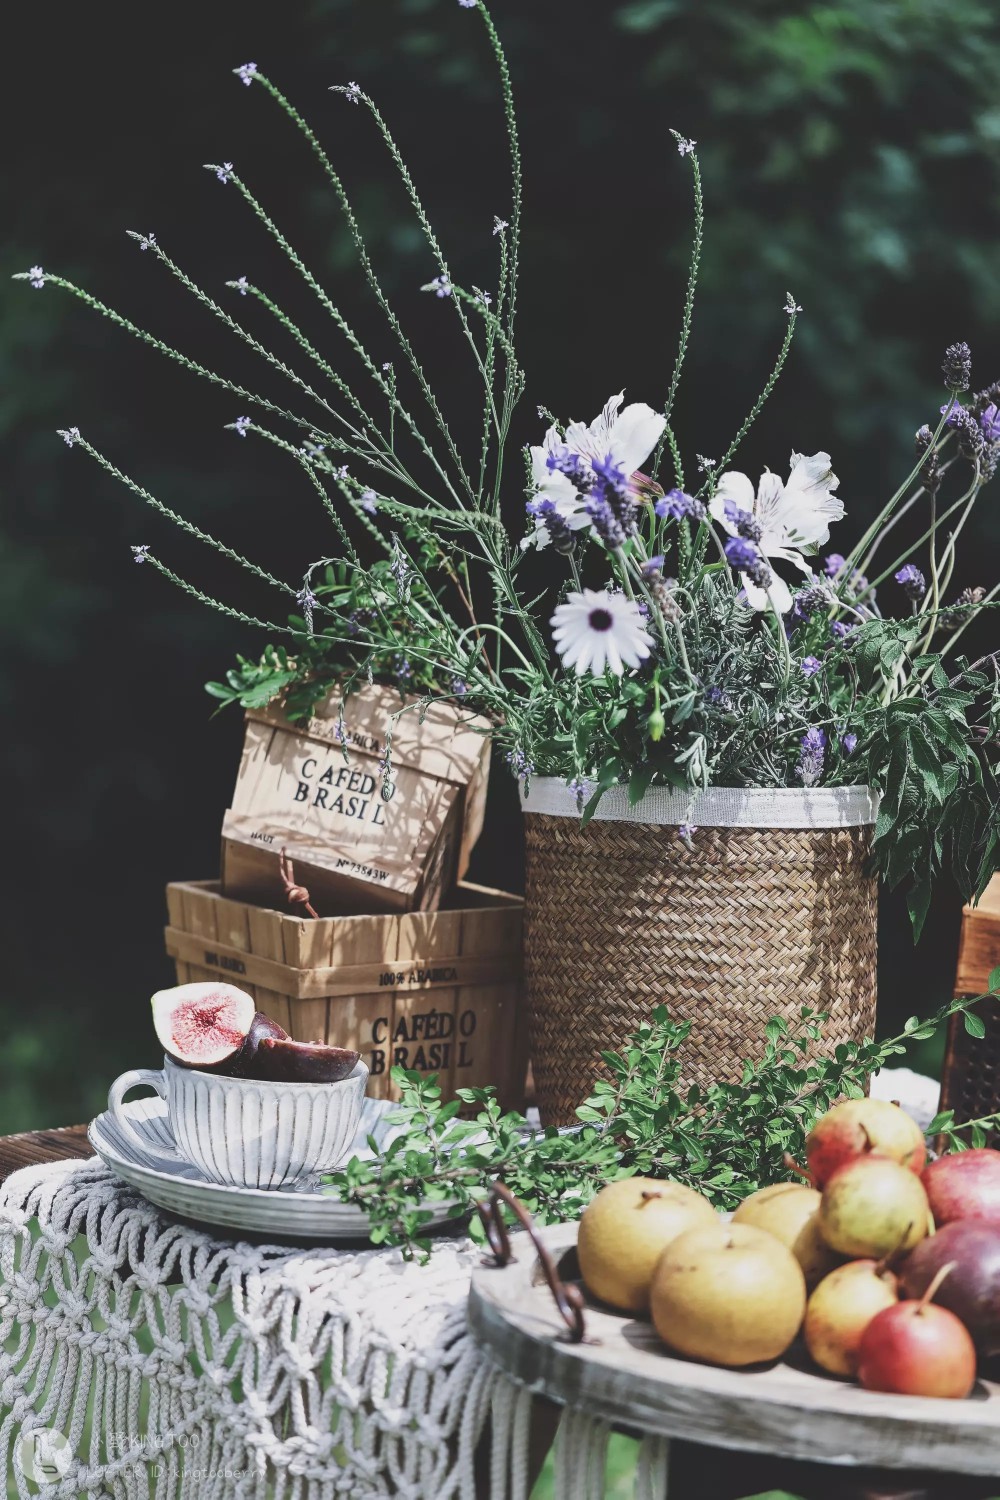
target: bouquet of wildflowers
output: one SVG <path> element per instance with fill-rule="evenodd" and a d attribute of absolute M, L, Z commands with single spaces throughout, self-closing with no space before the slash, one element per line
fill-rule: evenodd
<path fill-rule="evenodd" d="M 366 110 L 407 195 L 427 248 L 426 293 L 457 323 L 482 400 L 482 421 L 472 440 L 457 437 L 371 259 L 359 218 L 324 144 L 274 82 L 253 62 L 235 69 L 241 85 L 265 90 L 302 140 L 339 204 L 394 353 L 373 355 L 231 161 L 208 167 L 277 247 L 314 302 L 315 317 L 303 325 L 283 307 L 280 291 L 236 275 L 219 294 L 203 287 L 150 232 L 132 239 L 289 388 L 283 402 L 224 378 L 64 278 L 35 266 L 23 275 L 32 287 L 59 286 L 163 355 L 229 393 L 239 405 L 230 426 L 239 439 L 270 444 L 286 455 L 330 520 L 330 555 L 306 563 L 301 579 L 282 580 L 150 494 L 74 427 L 61 433 L 143 501 L 277 592 L 277 619 L 263 620 L 201 591 L 143 544 L 133 554 L 198 600 L 266 633 L 268 644 L 209 687 L 218 700 L 258 706 L 280 695 L 292 718 L 306 717 L 321 698 L 375 680 L 400 688 L 399 714 L 448 698 L 485 717 L 516 776 L 558 776 L 574 789 L 586 819 L 609 787 L 626 783 L 634 803 L 654 784 L 687 789 L 691 811 L 680 837 L 696 839 L 698 793 L 707 786 L 805 787 L 868 783 L 882 795 L 875 850 L 891 884 L 910 877 L 912 914 L 919 929 L 934 875 L 949 865 L 965 895 L 979 894 L 1000 863 L 1000 652 L 971 663 L 955 653 L 971 620 L 995 600 L 999 586 L 953 593 L 956 543 L 1000 457 L 1000 383 L 972 393 L 969 347 L 954 344 L 943 358 L 944 401 L 932 424 L 919 427 L 911 469 L 870 526 L 843 553 L 827 549 L 845 511 L 829 454 L 793 454 L 756 484 L 736 467 L 737 453 L 785 366 L 801 307 L 788 295 L 780 353 L 755 405 L 718 458 L 687 457 L 672 417 L 690 337 L 705 218 L 696 143 L 673 133 L 681 162 L 693 175 L 694 241 L 676 359 L 666 392 L 654 407 L 614 393 L 591 423 L 562 420 L 543 405 L 525 451 L 526 489 L 509 450 L 526 379 L 515 348 L 522 199 L 521 162 L 510 73 L 485 0 L 457 0 L 479 18 L 498 67 L 511 159 L 510 203 L 492 225 L 497 269 L 492 287 L 465 286 L 454 276 L 387 119 L 357 82 L 335 86 L 339 104 Z M 907 516 L 915 537 L 892 558 L 896 529 Z M 384 761 L 383 796 L 393 795 L 391 748 Z"/>

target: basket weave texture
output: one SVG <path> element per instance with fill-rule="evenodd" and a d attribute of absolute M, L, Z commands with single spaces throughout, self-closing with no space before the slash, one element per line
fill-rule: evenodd
<path fill-rule="evenodd" d="M 656 1004 L 667 1004 L 672 1019 L 694 1023 L 680 1054 L 684 1086 L 739 1079 L 743 1060 L 763 1052 L 765 1023 L 774 1015 L 794 1020 L 804 1004 L 829 1013 L 823 1047 L 872 1036 L 875 1021 L 877 884 L 869 869 L 871 827 L 823 829 L 702 828 L 689 849 L 671 826 L 593 820 L 582 828 L 577 819 L 526 813 L 527 879 L 525 939 L 530 1040 L 539 1108 L 544 1124 L 568 1124 L 602 1070 L 601 1050 L 619 1050 Z"/>

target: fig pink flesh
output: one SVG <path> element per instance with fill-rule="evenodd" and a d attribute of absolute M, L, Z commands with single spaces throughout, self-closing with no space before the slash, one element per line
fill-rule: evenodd
<path fill-rule="evenodd" d="M 238 1050 L 243 1045 L 244 1033 L 238 1027 L 236 1014 L 237 1008 L 230 996 L 222 996 L 180 1006 L 174 1014 L 170 1033 L 179 1054 L 187 1058 Z"/>

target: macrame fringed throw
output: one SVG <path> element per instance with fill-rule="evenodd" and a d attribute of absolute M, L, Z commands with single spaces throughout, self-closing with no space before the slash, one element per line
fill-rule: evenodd
<path fill-rule="evenodd" d="M 67 1469 L 40 1492 L 54 1500 L 353 1500 L 481 1500 L 488 1479 L 490 1500 L 528 1500 L 532 1396 L 496 1370 L 471 1340 L 465 1312 L 470 1273 L 481 1252 L 468 1241 L 438 1241 L 428 1266 L 405 1263 L 397 1251 L 294 1250 L 214 1240 L 210 1234 L 166 1219 L 94 1162 L 59 1162 L 15 1172 L 0 1191 L 0 1464 L 24 1500 L 37 1500 L 39 1489 L 23 1472 L 24 1437 L 33 1429 L 54 1429 L 68 1440 Z M 577 1500 L 604 1495 L 605 1427 L 566 1411 L 556 1445 L 557 1494 Z M 662 1500 L 659 1470 L 642 1449 L 637 1500 Z"/>

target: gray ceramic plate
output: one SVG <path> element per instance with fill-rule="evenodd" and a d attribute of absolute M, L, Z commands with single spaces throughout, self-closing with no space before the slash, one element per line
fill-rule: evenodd
<path fill-rule="evenodd" d="M 346 1204 L 322 1189 L 318 1176 L 273 1190 L 222 1185 L 205 1178 L 197 1168 L 178 1155 L 176 1169 L 167 1171 L 151 1163 L 121 1132 L 108 1112 L 103 1112 L 88 1127 L 88 1137 L 97 1155 L 117 1175 L 157 1206 L 188 1219 L 231 1230 L 295 1241 L 322 1241 L 328 1244 L 366 1239 L 369 1227 L 368 1216 L 355 1206 Z M 177 1154 L 164 1102 L 157 1098 L 145 1098 L 125 1103 L 124 1114 L 153 1151 Z M 394 1137 L 393 1104 L 388 1101 L 366 1099 L 358 1132 L 346 1156 L 371 1157 L 367 1136 L 371 1135 L 382 1148 Z M 436 1225 L 448 1217 L 447 1202 L 427 1203 Z"/>

